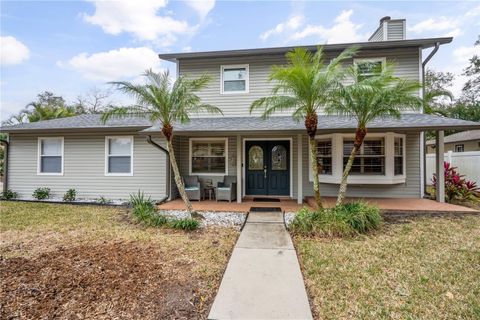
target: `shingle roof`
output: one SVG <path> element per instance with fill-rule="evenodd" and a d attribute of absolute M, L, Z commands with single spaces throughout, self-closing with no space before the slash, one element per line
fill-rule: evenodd
<path fill-rule="evenodd" d="M 448 143 L 464 141 L 479 140 L 480 140 L 480 130 L 470 130 L 468 131 L 464 131 L 447 136 L 445 136 L 444 141 L 444 143 Z M 427 145 L 435 145 L 435 140 L 433 139 L 434 140 L 429 140 L 427 141 Z"/>
<path fill-rule="evenodd" d="M 101 115 L 95 114 L 85 114 L 71 117 L 48 120 L 29 123 L 24 123 L 11 126 L 5 126 L 0 128 L 1 132 L 18 132 L 22 131 L 45 130 L 80 129 L 96 129 L 103 130 L 101 129 L 128 128 L 135 128 L 142 129 L 150 127 L 152 123 L 146 119 L 142 118 L 128 117 L 130 118 L 117 118 L 109 120 L 107 123 L 103 124 L 101 120 Z"/>
<path fill-rule="evenodd" d="M 444 44 L 450 43 L 453 38 L 451 37 L 444 37 L 442 38 L 436 38 L 414 39 L 403 40 L 383 41 L 367 42 L 347 43 L 318 45 L 292 46 L 281 47 L 261 48 L 229 50 L 211 51 L 199 52 L 189 52 L 173 53 L 159 54 L 159 58 L 168 61 L 175 61 L 179 59 L 198 58 L 224 57 L 243 56 L 265 55 L 272 54 L 283 54 L 297 47 L 302 47 L 308 50 L 313 51 L 317 50 L 318 46 L 321 45 L 325 51 L 340 51 L 352 46 L 353 45 L 359 46 L 363 50 L 389 48 L 416 47 L 420 47 L 424 49 L 432 47 L 437 43 Z"/>
<path fill-rule="evenodd" d="M 174 131 L 186 133 L 232 132 L 263 131 L 268 132 L 297 131 L 304 130 L 303 122 L 297 122 L 289 116 L 275 116 L 264 120 L 258 117 L 228 117 L 194 118 L 188 123 L 174 125 Z M 161 129 L 159 124 L 152 124 L 149 120 L 136 117 L 109 120 L 105 125 L 100 121 L 100 115 L 92 115 L 88 114 L 65 118 L 9 126 L 0 128 L 4 132 L 58 131 L 63 130 L 86 130 L 90 129 L 101 130 L 132 129 L 146 133 L 157 132 Z M 392 129 L 404 130 L 409 129 L 423 130 L 428 129 L 480 129 L 480 122 L 475 122 L 423 114 L 405 114 L 399 119 L 389 117 L 375 120 L 369 126 L 369 130 Z M 319 130 L 348 130 L 355 129 L 356 123 L 352 117 L 320 115 L 318 126 Z"/>

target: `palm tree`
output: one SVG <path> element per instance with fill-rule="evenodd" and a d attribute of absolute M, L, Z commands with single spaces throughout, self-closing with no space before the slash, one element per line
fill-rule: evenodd
<path fill-rule="evenodd" d="M 49 105 L 44 105 L 38 102 L 32 102 L 27 105 L 25 113 L 27 118 L 29 122 L 34 122 L 53 119 L 68 117 L 76 115 L 75 109 L 73 107 L 63 106 Z M 32 107 L 32 110 L 29 110 L 29 107 Z"/>
<path fill-rule="evenodd" d="M 204 75 L 197 79 L 188 79 L 182 76 L 178 77 L 173 83 L 168 71 L 161 73 L 156 73 L 151 70 L 148 70 L 142 75 L 146 77 L 146 84 L 136 84 L 129 82 L 111 82 L 121 91 L 134 97 L 138 101 L 136 105 L 125 107 L 113 107 L 107 111 L 101 116 L 104 123 L 111 117 L 124 117 L 135 116 L 147 118 L 153 123 L 160 122 L 161 126 L 161 131 L 167 141 L 167 149 L 169 153 L 170 162 L 174 172 L 174 178 L 180 194 L 190 214 L 194 212 L 191 204 L 185 191 L 185 187 L 181 178 L 174 152 L 173 143 L 173 131 L 175 123 L 187 123 L 190 119 L 190 114 L 205 111 L 211 113 L 222 113 L 220 109 L 214 106 L 201 103 L 200 99 L 194 92 L 205 87 L 209 81 L 209 77 Z"/>
<path fill-rule="evenodd" d="M 306 130 L 309 138 L 310 154 L 313 176 L 313 186 L 316 204 L 320 208 L 322 207 L 319 186 L 317 155 L 317 148 L 315 138 L 318 125 L 318 111 L 329 103 L 343 79 L 343 69 L 341 65 L 342 61 L 351 58 L 358 49 L 354 48 L 347 49 L 327 64 L 324 61 L 323 50 L 320 46 L 315 53 L 302 48 L 297 48 L 286 54 L 287 64 L 283 66 L 273 66 L 268 80 L 275 81 L 271 96 L 261 98 L 253 102 L 250 108 L 250 112 L 259 109 L 263 110 L 262 118 L 266 118 L 278 111 L 293 110 L 293 118 L 298 121 L 304 120 Z"/>
<path fill-rule="evenodd" d="M 417 95 L 421 85 L 416 81 L 398 78 L 393 75 L 394 69 L 392 65 L 387 65 L 381 70 L 377 70 L 373 76 L 367 77 L 361 74 L 356 66 L 352 65 L 347 69 L 347 73 L 351 80 L 350 84 L 344 86 L 338 91 L 335 99 L 327 106 L 325 111 L 330 114 L 334 113 L 353 117 L 357 122 L 354 144 L 343 173 L 336 204 L 339 205 L 343 203 L 347 188 L 347 179 L 357 152 L 358 153 L 367 133 L 367 126 L 375 119 L 388 116 L 399 118 L 402 110 L 413 109 L 417 109 L 421 107 L 422 101 Z"/>

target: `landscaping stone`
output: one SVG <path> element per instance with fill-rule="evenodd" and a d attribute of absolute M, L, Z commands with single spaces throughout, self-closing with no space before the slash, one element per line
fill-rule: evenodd
<path fill-rule="evenodd" d="M 287 227 L 292 223 L 294 218 L 296 214 L 296 212 L 285 212 L 284 216 L 284 220 Z"/>
<path fill-rule="evenodd" d="M 213 226 L 232 227 L 239 229 L 243 225 L 246 218 L 246 214 L 237 212 L 200 211 L 202 212 L 198 212 L 205 218 L 201 220 L 201 227 Z M 189 218 L 190 216 L 186 210 L 162 210 L 157 213 L 163 215 L 179 219 Z"/>

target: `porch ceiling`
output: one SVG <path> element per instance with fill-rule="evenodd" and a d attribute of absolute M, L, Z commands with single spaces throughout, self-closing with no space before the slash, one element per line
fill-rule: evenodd
<path fill-rule="evenodd" d="M 180 124 L 175 124 L 175 132 L 178 134 L 212 133 L 247 132 L 283 133 L 286 131 L 301 131 L 305 130 L 303 121 L 295 121 L 291 116 L 275 116 L 264 120 L 259 117 L 231 117 L 197 118 L 191 119 L 190 123 Z M 476 129 L 480 129 L 480 123 L 425 114 L 403 114 L 399 119 L 388 117 L 377 119 L 369 125 L 369 129 L 373 131 L 388 130 L 435 130 L 456 129 L 461 130 Z M 354 118 L 346 116 L 328 115 L 320 115 L 318 122 L 319 132 L 328 131 L 347 131 L 356 129 L 356 122 Z M 160 128 L 157 124 L 142 131 L 144 133 L 158 132 Z"/>

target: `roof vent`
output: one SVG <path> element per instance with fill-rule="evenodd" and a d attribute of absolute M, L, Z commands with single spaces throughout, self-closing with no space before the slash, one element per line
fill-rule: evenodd
<path fill-rule="evenodd" d="M 390 16 L 386 16 L 380 19 L 380 26 L 383 22 L 391 20 L 391 17 Z"/>

